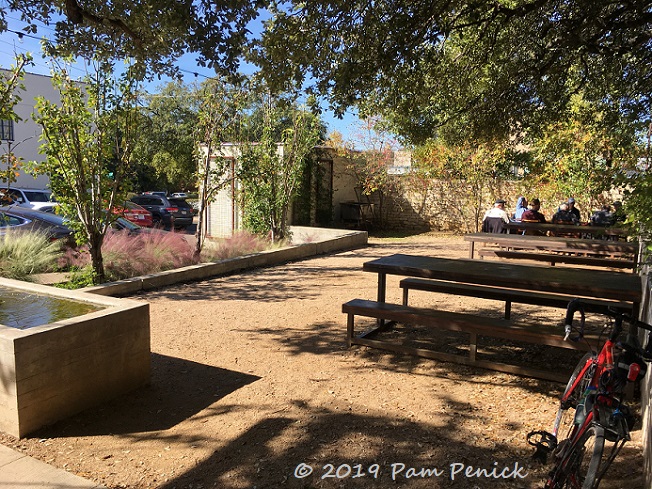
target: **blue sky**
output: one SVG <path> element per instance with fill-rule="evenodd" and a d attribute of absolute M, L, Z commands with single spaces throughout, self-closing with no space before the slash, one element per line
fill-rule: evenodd
<path fill-rule="evenodd" d="M 28 72 L 46 75 L 50 75 L 50 68 L 46 59 L 42 58 L 39 38 L 54 35 L 54 28 L 46 26 L 40 26 L 37 35 L 25 35 L 21 38 L 13 32 L 6 32 L 0 33 L 0 67 L 7 68 L 14 63 L 14 53 L 21 54 L 30 52 L 34 58 L 34 64 L 27 69 Z M 337 131 L 343 134 L 345 140 L 354 139 L 354 135 L 357 131 L 358 118 L 351 112 L 346 114 L 341 121 L 324 105 L 322 117 L 328 126 L 328 132 Z M 214 75 L 212 71 L 197 65 L 194 55 L 188 54 L 179 60 L 177 64 L 183 74 L 185 82 L 190 83 L 208 78 Z M 20 21 L 18 14 L 10 12 L 7 18 L 9 31 L 21 32 L 24 23 Z M 79 62 L 70 69 L 73 77 L 83 77 L 86 73 L 84 64 Z M 159 86 L 163 85 L 166 80 L 157 80 L 147 85 L 147 91 L 155 93 Z"/>

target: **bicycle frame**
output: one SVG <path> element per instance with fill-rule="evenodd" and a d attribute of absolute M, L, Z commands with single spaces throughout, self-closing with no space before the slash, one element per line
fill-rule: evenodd
<path fill-rule="evenodd" d="M 614 406 L 617 413 L 621 400 L 618 396 L 622 393 L 608 377 L 604 385 L 601 381 L 605 375 L 610 375 L 610 370 L 616 368 L 614 350 L 618 336 L 622 333 L 622 318 L 616 318 L 611 333 L 598 353 L 589 356 L 571 384 L 567 388 L 560 401 L 561 408 L 556 419 L 552 434 L 557 438 L 563 411 L 571 407 L 574 401 L 578 402 L 572 427 L 563 445 L 557 454 L 557 463 L 555 469 L 550 475 L 546 487 L 555 489 L 561 481 L 569 481 L 573 487 L 581 488 L 584 481 L 578 480 L 578 459 L 584 449 L 584 436 L 593 424 L 604 429 L 609 429 L 607 420 L 601 418 L 602 407 L 606 407 L 611 411 Z M 624 425 L 612 436 L 614 442 L 611 452 L 596 475 L 595 483 L 598 483 L 626 441 L 630 439 L 628 427 Z M 582 402 L 590 402 L 592 406 L 584 412 L 580 412 Z M 577 391 L 585 388 L 584 392 Z M 589 384 L 585 381 L 590 378 Z"/>
<path fill-rule="evenodd" d="M 614 364 L 614 357 L 613 350 L 616 343 L 610 338 L 604 344 L 601 350 L 596 357 L 592 357 L 588 358 L 584 366 L 570 388 L 561 399 L 562 404 L 567 404 L 571 396 L 576 393 L 576 390 L 588 371 L 594 366 L 596 367 L 588 387 L 598 390 L 599 386 L 599 381 L 601 376 L 608 368 L 612 368 Z M 557 437 L 557 427 L 552 433 Z"/>

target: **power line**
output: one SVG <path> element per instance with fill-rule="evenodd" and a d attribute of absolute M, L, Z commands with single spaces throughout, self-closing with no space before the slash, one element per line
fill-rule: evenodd
<path fill-rule="evenodd" d="M 48 40 L 50 40 L 44 37 L 39 37 L 20 31 L 16 31 L 12 29 L 7 29 L 3 32 L 8 32 L 17 35 L 20 41 L 21 40 L 25 37 L 39 41 Z"/>

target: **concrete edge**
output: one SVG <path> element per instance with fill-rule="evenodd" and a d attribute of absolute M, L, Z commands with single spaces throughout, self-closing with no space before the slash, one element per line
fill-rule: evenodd
<path fill-rule="evenodd" d="M 81 292 L 117 297 L 155 289 L 179 283 L 197 281 L 254 268 L 265 267 L 303 259 L 317 255 L 349 250 L 367 246 L 368 242 L 368 233 L 364 231 L 345 231 L 317 228 L 302 228 L 296 228 L 304 233 L 308 230 L 313 230 L 316 234 L 320 234 L 324 237 L 299 244 L 228 259 L 218 262 L 203 263 L 150 275 L 142 276 L 80 289 Z"/>

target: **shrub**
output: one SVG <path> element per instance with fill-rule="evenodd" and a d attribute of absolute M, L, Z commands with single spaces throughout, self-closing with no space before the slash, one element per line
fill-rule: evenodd
<path fill-rule="evenodd" d="M 203 261 L 207 262 L 212 261 L 218 261 L 262 251 L 269 248 L 269 241 L 257 235 L 243 231 L 234 233 L 231 237 L 225 238 L 218 241 L 206 241 L 202 250 L 201 256 Z"/>
<path fill-rule="evenodd" d="M 9 230 L 4 236 L 0 237 L 0 276 L 15 279 L 29 281 L 31 274 L 47 272 L 55 269 L 58 257 L 61 253 L 61 244 L 57 241 L 51 241 L 45 233 L 34 231 L 26 233 L 16 233 Z"/>

